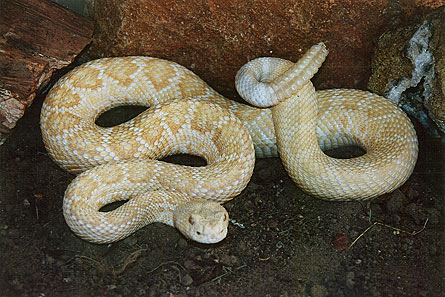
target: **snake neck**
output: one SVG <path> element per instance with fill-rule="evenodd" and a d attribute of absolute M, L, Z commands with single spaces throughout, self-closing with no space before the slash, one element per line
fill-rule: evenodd
<path fill-rule="evenodd" d="M 276 133 L 278 150 L 283 164 L 287 172 L 294 182 L 303 190 L 311 195 L 322 199 L 335 200 L 350 200 L 356 196 L 361 194 L 362 190 L 360 187 L 352 192 L 352 197 L 349 190 L 343 188 L 343 184 L 347 182 L 343 177 L 354 173 L 344 168 L 352 168 L 347 164 L 343 164 L 341 160 L 329 157 L 323 152 L 319 145 L 317 137 L 318 100 L 315 89 L 309 80 L 299 91 L 284 101 L 272 108 L 272 116 Z"/>
<path fill-rule="evenodd" d="M 321 149 L 318 144 L 316 128 L 317 122 L 318 102 L 314 87 L 309 80 L 296 94 L 272 108 L 272 115 L 277 136 L 277 143 L 280 155 L 286 168 L 291 158 L 293 162 L 298 161 L 298 166 L 307 165 L 310 160 L 308 157 L 320 159 L 325 159 L 326 156 Z M 286 145 L 286 149 L 279 149 L 285 147 Z M 299 152 L 297 155 L 293 152 Z"/>

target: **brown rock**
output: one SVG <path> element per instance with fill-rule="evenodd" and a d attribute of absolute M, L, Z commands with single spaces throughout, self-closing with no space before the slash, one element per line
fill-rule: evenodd
<path fill-rule="evenodd" d="M 445 21 L 445 6 L 438 8 L 417 22 L 386 32 L 379 38 L 372 61 L 372 75 L 367 86 L 373 92 L 383 95 L 402 107 L 406 112 L 410 114 L 426 127 L 431 127 L 431 122 L 426 115 L 434 122 L 441 131 L 445 133 Z M 436 135 L 435 128 L 430 128 L 431 134 Z"/>
<path fill-rule="evenodd" d="M 373 40 L 383 32 L 388 26 L 406 22 L 413 15 L 422 15 L 436 5 L 437 1 L 406 0 L 402 1 L 378 0 L 356 1 L 348 0 L 256 1 L 252 0 L 240 1 L 183 1 L 163 0 L 159 1 L 131 0 L 127 1 L 111 0 L 97 0 L 96 5 L 91 14 L 96 20 L 96 29 L 94 39 L 89 54 L 93 57 L 143 55 L 165 58 L 179 63 L 194 71 L 218 91 L 230 98 L 236 97 L 234 87 L 234 78 L 237 71 L 247 61 L 260 56 L 275 56 L 295 61 L 312 45 L 321 41 L 325 42 L 330 52 L 329 57 L 315 79 L 315 83 L 319 88 L 342 87 L 365 88 L 370 74 L 370 58 L 373 46 Z"/>
<path fill-rule="evenodd" d="M 435 64 L 435 69 L 436 77 L 434 81 L 434 92 L 430 99 L 429 104 L 430 105 L 433 118 L 437 119 L 436 122 L 445 133 L 445 5 L 442 8 L 437 10 L 434 14 L 431 14 L 432 18 L 431 21 L 435 31 L 430 42 L 430 47 L 434 49 L 433 52 L 436 63 Z"/>
<path fill-rule="evenodd" d="M 45 87 L 49 81 L 53 72 L 58 69 L 70 64 L 77 55 L 90 41 L 93 29 L 93 23 L 87 19 L 79 16 L 51 2 L 44 0 L 25 0 L 21 1 L 7 0 L 1 0 L 0 9 L 0 144 L 2 144 L 11 130 L 23 115 L 27 107 L 32 103 L 37 92 Z"/>

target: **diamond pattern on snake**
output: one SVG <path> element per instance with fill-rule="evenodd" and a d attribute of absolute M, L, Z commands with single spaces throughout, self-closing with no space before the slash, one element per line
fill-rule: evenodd
<path fill-rule="evenodd" d="M 53 160 L 63 168 L 78 175 L 66 189 L 63 202 L 63 214 L 68 225 L 80 238 L 97 243 L 108 243 L 122 239 L 151 222 L 160 222 L 176 227 L 187 238 L 205 243 L 219 242 L 227 236 L 228 214 L 221 204 L 237 196 L 247 185 L 252 175 L 255 159 L 279 155 L 289 175 L 301 189 L 315 197 L 335 201 L 367 200 L 392 191 L 404 183 L 412 172 L 418 155 L 418 144 L 414 127 L 405 113 L 387 99 L 365 91 L 344 89 L 316 91 L 310 81 L 329 53 L 324 44 L 320 43 L 310 48 L 300 60 L 295 63 L 277 58 L 260 58 L 250 61 L 239 70 L 235 82 L 239 94 L 252 105 L 241 104 L 224 98 L 188 69 L 175 63 L 151 57 L 120 57 L 95 60 L 77 67 L 58 81 L 47 95 L 41 111 L 41 130 L 46 149 Z M 100 127 L 94 123 L 100 114 L 114 107 L 129 104 L 141 105 L 151 107 L 131 120 L 113 127 Z M 363 156 L 347 159 L 336 159 L 328 156 L 322 151 L 342 145 L 359 145 L 367 152 Z M 163 157 L 180 153 L 196 155 L 206 159 L 207 166 L 193 167 L 158 161 Z M 111 212 L 99 212 L 103 206 L 119 200 L 129 201 Z"/>

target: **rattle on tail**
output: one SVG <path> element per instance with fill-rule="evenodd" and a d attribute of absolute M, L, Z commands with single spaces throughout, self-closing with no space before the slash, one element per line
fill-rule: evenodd
<path fill-rule="evenodd" d="M 162 222 L 178 228 L 187 238 L 206 243 L 218 242 L 227 235 L 228 214 L 219 204 L 228 201 L 240 193 L 248 183 L 253 170 L 255 153 L 258 157 L 276 156 L 278 151 L 288 173 L 302 189 L 316 197 L 329 200 L 366 200 L 394 190 L 407 180 L 412 172 L 417 158 L 417 138 L 412 124 L 402 111 L 384 98 L 364 91 L 339 89 L 315 92 L 310 80 L 325 59 L 327 52 L 324 43 L 312 47 L 297 63 L 275 58 L 262 58 L 254 60 L 242 67 L 236 77 L 236 86 L 241 96 L 256 106 L 277 105 L 271 108 L 257 108 L 228 100 L 217 93 L 190 71 L 175 63 L 148 57 L 107 58 L 89 62 L 75 69 L 58 81 L 46 98 L 41 112 L 41 126 L 44 143 L 50 155 L 61 167 L 74 173 L 80 173 L 67 188 L 64 198 L 64 216 L 71 229 L 80 237 L 96 243 L 112 242 L 124 238 L 140 228 L 153 222 Z M 137 104 L 151 107 L 132 120 L 111 128 L 98 127 L 94 121 L 105 110 L 123 104 Z M 208 164 L 202 167 L 181 166 L 155 160 L 175 153 L 185 153 L 202 156 Z M 322 151 L 342 145 L 358 145 L 366 149 L 366 155 L 341 161 L 327 156 Z M 100 212 L 103 206 L 118 200 L 129 200 L 124 204 L 111 212 Z"/>

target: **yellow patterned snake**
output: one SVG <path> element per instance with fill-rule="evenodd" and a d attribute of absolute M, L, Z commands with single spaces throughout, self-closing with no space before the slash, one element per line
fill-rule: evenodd
<path fill-rule="evenodd" d="M 52 159 L 63 168 L 78 175 L 65 191 L 63 210 L 68 225 L 81 238 L 98 243 L 112 242 L 124 238 L 143 226 L 153 222 L 161 222 L 177 227 L 186 237 L 202 242 L 218 242 L 227 235 L 228 214 L 219 204 L 231 199 L 240 193 L 248 183 L 253 170 L 255 157 L 276 156 L 278 151 L 288 173 L 301 188 L 312 195 L 326 200 L 366 200 L 391 191 L 403 184 L 413 171 L 418 149 L 416 133 L 410 120 L 400 109 L 384 98 L 365 91 L 340 89 L 315 92 L 310 80 L 327 56 L 325 45 L 321 43 L 312 47 L 297 63 L 275 58 L 261 58 L 253 60 L 241 68 L 236 77 L 237 90 L 243 98 L 257 106 L 276 105 L 271 108 L 254 107 L 228 100 L 216 92 L 192 72 L 173 62 L 147 57 L 104 58 L 86 63 L 74 69 L 56 83 L 47 96 L 41 112 L 41 126 L 44 143 Z M 151 107 L 128 122 L 109 128 L 96 126 L 95 121 L 100 114 L 113 107 L 129 103 Z M 191 167 L 156 160 L 178 152 L 202 156 L 207 162 L 207 166 Z M 343 145 L 358 145 L 366 150 L 365 155 L 349 159 L 335 159 L 324 154 L 323 150 Z M 129 201 L 111 212 L 99 211 L 103 206 L 118 200 Z"/>

